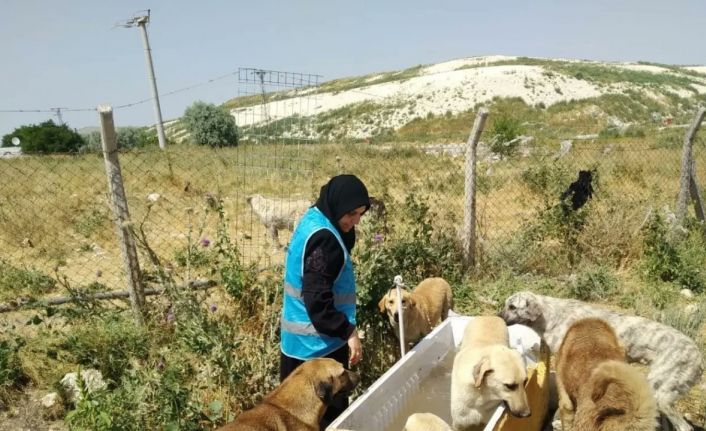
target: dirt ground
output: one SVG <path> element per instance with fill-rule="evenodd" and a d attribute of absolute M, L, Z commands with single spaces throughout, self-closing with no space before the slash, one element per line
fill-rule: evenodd
<path fill-rule="evenodd" d="M 4 411 L 0 411 L 0 431 L 67 431 L 68 427 L 60 420 L 51 420 L 43 417 L 40 399 L 47 393 L 31 388 L 21 395 L 21 399 L 18 399 L 9 410 Z"/>

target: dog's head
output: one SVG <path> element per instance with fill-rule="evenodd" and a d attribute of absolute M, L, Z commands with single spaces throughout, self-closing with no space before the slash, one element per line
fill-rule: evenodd
<path fill-rule="evenodd" d="M 304 376 L 304 381 L 311 382 L 318 398 L 326 405 L 330 404 L 334 396 L 340 393 L 348 393 L 356 387 L 360 380 L 359 376 L 355 373 L 345 369 L 342 364 L 333 359 L 327 358 L 320 358 L 307 361 L 297 368 L 291 376 L 296 373 Z"/>
<path fill-rule="evenodd" d="M 378 303 L 379 309 L 381 313 L 386 313 L 391 324 L 396 325 L 399 321 L 399 317 L 397 299 L 397 289 L 390 289 Z M 416 305 L 413 297 L 407 290 L 401 289 L 402 298 L 401 299 L 403 313 L 414 310 Z"/>
<path fill-rule="evenodd" d="M 442 419 L 436 415 L 431 413 L 414 413 L 408 417 L 403 431 L 451 431 L 451 427 Z"/>
<path fill-rule="evenodd" d="M 475 363 L 472 370 L 474 386 L 479 389 L 489 401 L 502 401 L 510 412 L 516 417 L 528 417 L 531 413 L 525 389 L 527 381 L 527 373 L 521 355 L 516 350 L 500 345 L 494 345 L 486 348 L 487 352 L 482 355 L 479 361 Z"/>
<path fill-rule="evenodd" d="M 536 295 L 528 291 L 524 291 L 513 294 L 506 300 L 504 308 L 499 314 L 508 325 L 515 324 L 523 324 L 529 326 L 542 318 L 542 310 Z"/>
<path fill-rule="evenodd" d="M 589 170 L 580 170 L 578 175 L 578 179 L 577 182 L 583 186 L 586 187 L 590 186 L 592 181 L 593 176 L 593 172 Z"/>

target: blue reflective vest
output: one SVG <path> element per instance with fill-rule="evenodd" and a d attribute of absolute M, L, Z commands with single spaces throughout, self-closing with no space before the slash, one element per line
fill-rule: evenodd
<path fill-rule="evenodd" d="M 311 322 L 302 297 L 302 286 L 304 263 L 304 255 L 307 243 L 311 236 L 322 229 L 327 229 L 333 233 L 344 252 L 344 265 L 334 282 L 332 289 L 335 309 L 345 314 L 351 324 L 356 325 L 356 309 L 355 280 L 352 262 L 340 235 L 332 223 L 315 207 L 311 207 L 302 217 L 293 234 L 288 248 L 285 271 L 283 305 L 281 324 L 281 350 L 287 356 L 302 360 L 306 360 L 325 356 L 346 344 L 347 340 L 341 338 L 328 336 L 318 332 Z"/>

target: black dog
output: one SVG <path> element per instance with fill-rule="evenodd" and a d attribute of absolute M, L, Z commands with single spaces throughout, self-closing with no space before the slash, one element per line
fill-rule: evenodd
<path fill-rule="evenodd" d="M 569 210 L 574 211 L 580 208 L 592 197 L 593 191 L 592 183 L 593 175 L 593 171 L 579 170 L 578 179 L 571 184 L 560 196 L 562 207 L 566 214 Z M 571 204 L 569 207 L 568 198 L 571 195 Z"/>

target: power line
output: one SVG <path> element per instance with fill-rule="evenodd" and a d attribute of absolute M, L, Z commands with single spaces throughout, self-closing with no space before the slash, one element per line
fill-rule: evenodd
<path fill-rule="evenodd" d="M 238 74 L 238 71 L 234 71 L 196 84 L 174 90 L 160 94 L 160 97 L 173 95 L 206 85 Z M 0 109 L 0 113 L 55 113 L 57 108 L 45 108 L 43 109 Z M 142 100 L 114 106 L 113 109 L 119 109 L 131 107 L 152 101 L 154 98 L 147 98 Z M 67 112 L 81 112 L 96 111 L 95 107 L 90 108 L 58 108 L 62 111 Z"/>

